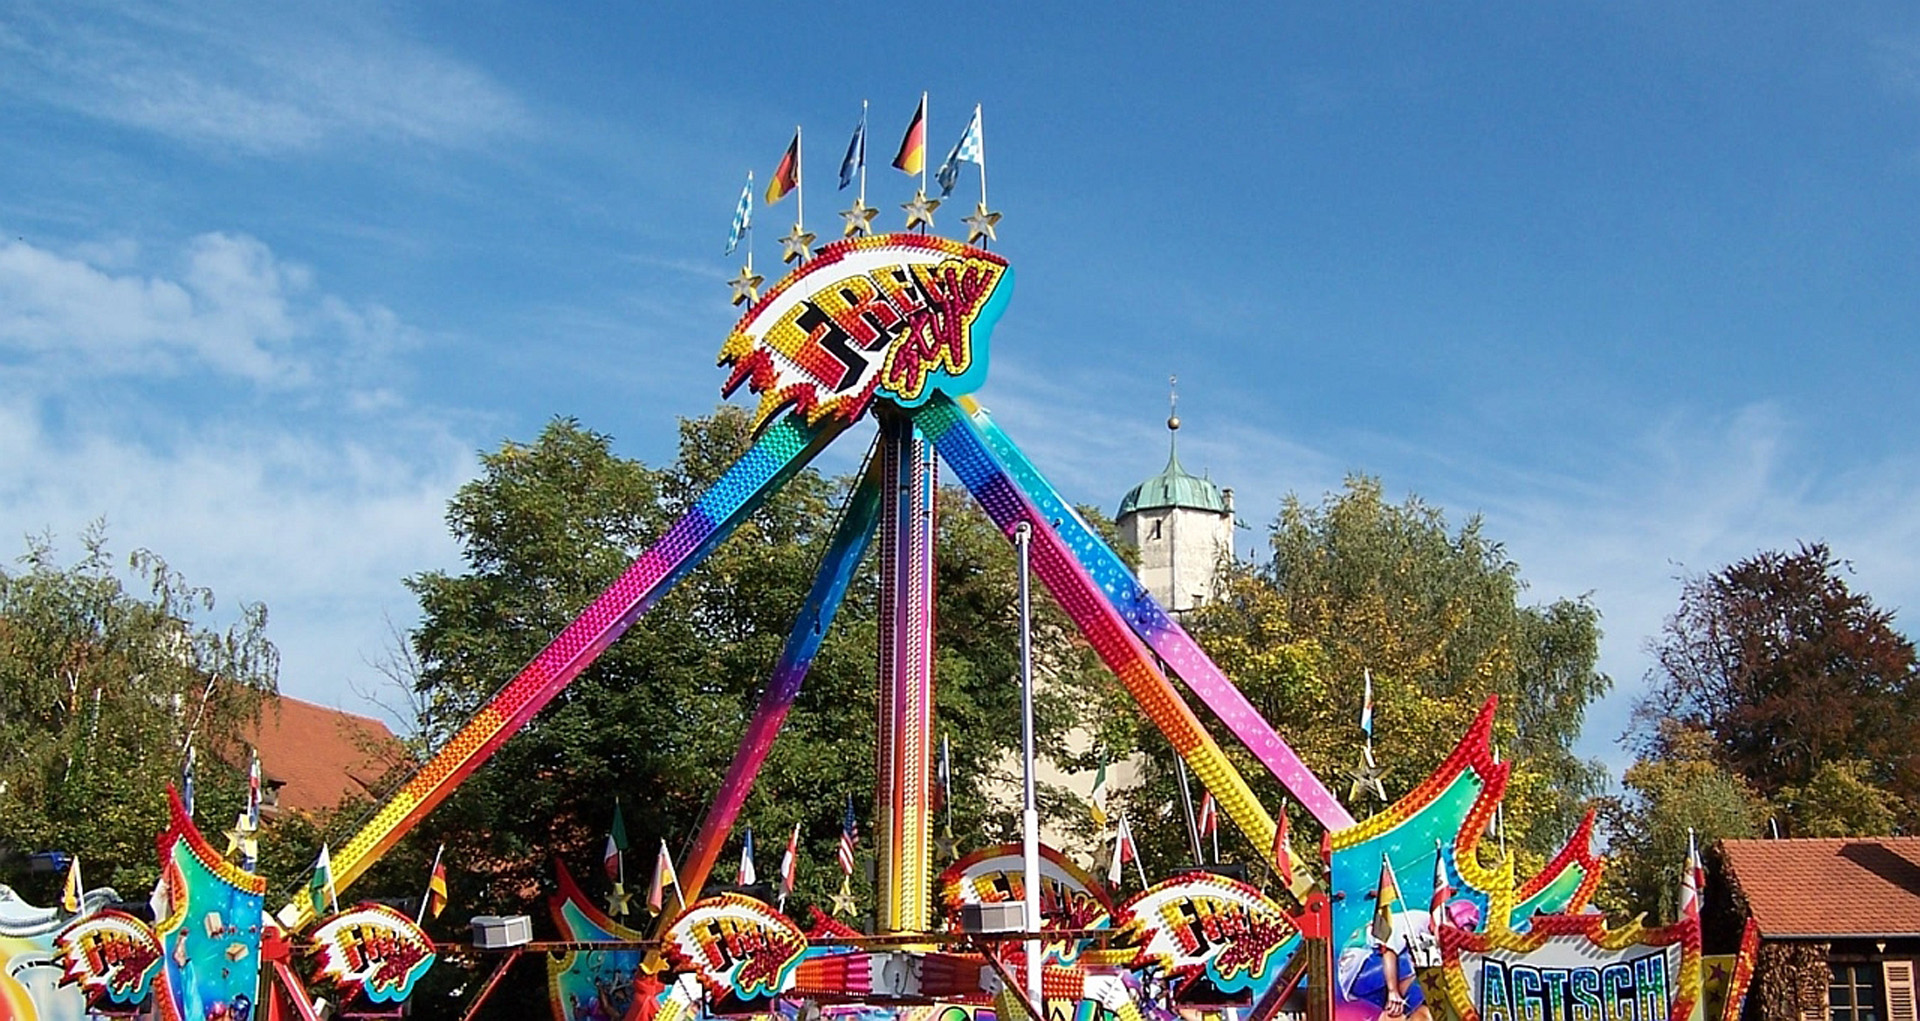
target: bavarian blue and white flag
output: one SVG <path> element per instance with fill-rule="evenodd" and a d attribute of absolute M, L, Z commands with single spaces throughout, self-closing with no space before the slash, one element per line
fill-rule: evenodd
<path fill-rule="evenodd" d="M 936 177 L 941 186 L 943 198 L 950 195 L 957 182 L 960 164 L 964 162 L 982 166 L 984 161 L 980 106 L 976 103 L 976 108 L 962 136 L 937 172 Z"/>
<path fill-rule="evenodd" d="M 730 255 L 734 252 L 743 233 L 750 229 L 752 209 L 752 172 L 749 171 L 748 178 L 738 201 L 732 222 L 725 254 Z"/>

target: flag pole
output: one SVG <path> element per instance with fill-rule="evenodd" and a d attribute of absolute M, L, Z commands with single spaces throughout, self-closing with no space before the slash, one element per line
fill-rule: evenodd
<path fill-rule="evenodd" d="M 984 137 L 984 124 L 982 119 L 981 104 L 977 103 L 974 119 L 979 128 L 980 134 L 980 146 L 979 159 L 981 194 L 981 205 L 983 209 L 987 207 L 987 182 L 986 161 Z"/>
<path fill-rule="evenodd" d="M 926 140 L 931 138 L 928 111 L 929 104 L 927 91 L 923 91 L 921 109 L 922 147 L 923 152 L 922 160 L 920 192 L 924 195 L 927 185 L 928 161 L 927 156 L 929 152 L 926 148 Z"/>
<path fill-rule="evenodd" d="M 1024 948 L 1027 967 L 1026 988 L 1028 1001 L 1044 1012 L 1040 932 L 1041 928 L 1040 905 L 1039 822 L 1036 789 L 1036 747 L 1030 589 L 1032 525 L 1023 520 L 1016 526 L 1015 541 L 1018 558 L 1018 615 L 1019 663 L 1022 703 L 1023 798 L 1023 926 L 1028 935 Z M 923 160 L 923 189 L 925 165 Z"/>
<path fill-rule="evenodd" d="M 752 225 L 751 207 L 749 204 L 749 211 L 747 221 L 743 227 L 743 231 L 748 249 L 746 255 L 745 269 L 748 276 L 752 275 L 753 258 Z M 753 171 L 749 169 L 747 191 L 750 203 L 754 177 Z"/>
<path fill-rule="evenodd" d="M 430 878 L 428 889 L 422 896 L 420 905 L 416 914 L 416 926 L 423 924 L 426 911 L 432 895 L 432 877 L 437 873 L 444 850 L 444 842 L 438 846 L 429 874 Z"/>
<path fill-rule="evenodd" d="M 794 169 L 796 200 L 796 234 L 803 232 L 804 216 L 804 185 L 802 143 L 802 127 L 796 124 L 795 141 L 795 165 Z"/>
<path fill-rule="evenodd" d="M 1191 794 L 1188 770 L 1183 759 L 1176 755 L 1175 762 L 1180 797 L 1189 845 L 1196 864 L 1204 864 L 1203 853 Z M 1164 671 L 1165 667 L 1162 662 L 1159 667 Z"/>
<path fill-rule="evenodd" d="M 859 180 L 858 204 L 864 208 L 867 172 L 866 163 L 866 131 L 869 101 L 863 98 L 860 134 L 860 148 L 858 164 Z"/>

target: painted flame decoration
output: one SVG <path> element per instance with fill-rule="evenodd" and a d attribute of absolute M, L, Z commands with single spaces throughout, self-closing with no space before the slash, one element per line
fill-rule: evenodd
<path fill-rule="evenodd" d="M 969 904 L 1016 902 L 1024 900 L 1024 868 L 1021 844 L 1003 844 L 977 849 L 951 864 L 939 877 L 939 895 L 947 910 L 950 929 L 960 931 L 960 907 Z M 1042 931 L 1102 929 L 1111 925 L 1113 905 L 1099 882 L 1050 845 L 1041 844 L 1040 850 L 1040 903 Z M 1064 964 L 1075 962 L 1089 941 L 1048 939 L 1045 950 L 1047 959 Z"/>
<path fill-rule="evenodd" d="M 69 980 L 79 983 L 89 1003 L 109 1002 L 124 1005 L 138 1004 L 147 997 L 153 978 L 158 972 L 163 951 L 152 930 L 142 919 L 113 909 L 104 909 L 64 928 L 54 940 Z"/>
<path fill-rule="evenodd" d="M 936 389 L 955 397 L 977 388 L 986 376 L 986 338 L 1012 289 L 1012 271 L 1003 258 L 946 239 L 896 233 L 835 243 L 776 285 L 743 316 L 721 349 L 718 362 L 732 367 L 722 392 L 731 396 L 743 382 L 761 399 L 755 414 L 756 429 L 784 408 L 791 408 L 812 423 L 831 413 L 852 422 L 879 396 L 905 407 L 921 405 Z"/>
<path fill-rule="evenodd" d="M 1115 910 L 1115 927 L 1125 930 L 1139 948 L 1134 964 L 1157 963 L 1182 979 L 1182 988 L 1204 972 L 1225 993 L 1246 990 L 1267 977 L 1279 949 L 1298 931 L 1284 911 L 1256 888 L 1224 877 L 1198 872 L 1166 880 L 1130 898 Z"/>
<path fill-rule="evenodd" d="M 407 916 L 384 904 L 364 903 L 330 918 L 315 929 L 311 937 L 317 948 L 320 975 L 344 991 L 362 990 L 374 1002 L 398 1002 L 408 998 L 416 981 L 432 966 L 436 956 L 433 941 Z"/>
<path fill-rule="evenodd" d="M 807 938 L 792 922 L 760 901 L 730 893 L 696 902 L 672 924 L 665 936 L 668 953 L 677 970 L 693 973 L 711 994 L 751 1000 L 779 995 L 791 985 L 795 970 L 807 948 Z"/>

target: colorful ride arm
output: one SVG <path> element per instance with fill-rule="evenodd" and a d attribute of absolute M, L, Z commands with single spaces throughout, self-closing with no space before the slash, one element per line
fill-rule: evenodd
<path fill-rule="evenodd" d="M 875 453 L 869 456 L 868 464 L 842 516 L 809 593 L 759 703 L 681 869 L 680 878 L 688 903 L 696 900 L 722 848 L 811 665 L 873 535 L 881 504 L 880 459 Z M 661 927 L 672 918 L 663 914 Z"/>
<path fill-rule="evenodd" d="M 965 397 L 958 401 L 987 449 L 1042 516 L 1049 521 L 1122 619 L 1306 808 L 1330 831 L 1352 827 L 1356 820 L 1174 618 L 1163 609 L 1112 550 L 1046 480 L 977 402 Z"/>
<path fill-rule="evenodd" d="M 810 426 L 795 415 L 770 424 L 747 452 L 601 595 L 492 698 L 407 781 L 346 844 L 331 853 L 332 875 L 341 892 L 493 754 L 741 522 L 844 429 L 845 423 L 830 416 Z M 315 917 L 307 897 L 296 897 L 280 913 L 287 928 L 297 930 Z"/>
<path fill-rule="evenodd" d="M 1114 609 L 1059 535 L 1049 519 L 1041 515 L 993 457 L 962 411 L 951 401 L 939 395 L 912 413 L 916 424 L 933 440 L 940 454 L 994 522 L 1009 537 L 1022 520 L 1032 525 L 1034 570 L 1085 637 L 1175 749 L 1215 795 L 1223 811 L 1258 849 L 1273 846 L 1276 824 L 1227 757 Z"/>

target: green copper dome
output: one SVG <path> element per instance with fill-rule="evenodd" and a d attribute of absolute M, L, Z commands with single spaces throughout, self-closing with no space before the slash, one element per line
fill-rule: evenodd
<path fill-rule="evenodd" d="M 1177 459 L 1177 445 L 1170 436 L 1169 460 L 1161 473 L 1143 482 L 1126 494 L 1119 506 L 1116 518 L 1143 511 L 1166 509 L 1195 509 L 1226 515 L 1229 511 L 1223 491 L 1210 480 L 1187 473 Z M 1178 431 L 1179 419 L 1169 418 L 1169 429 Z"/>

